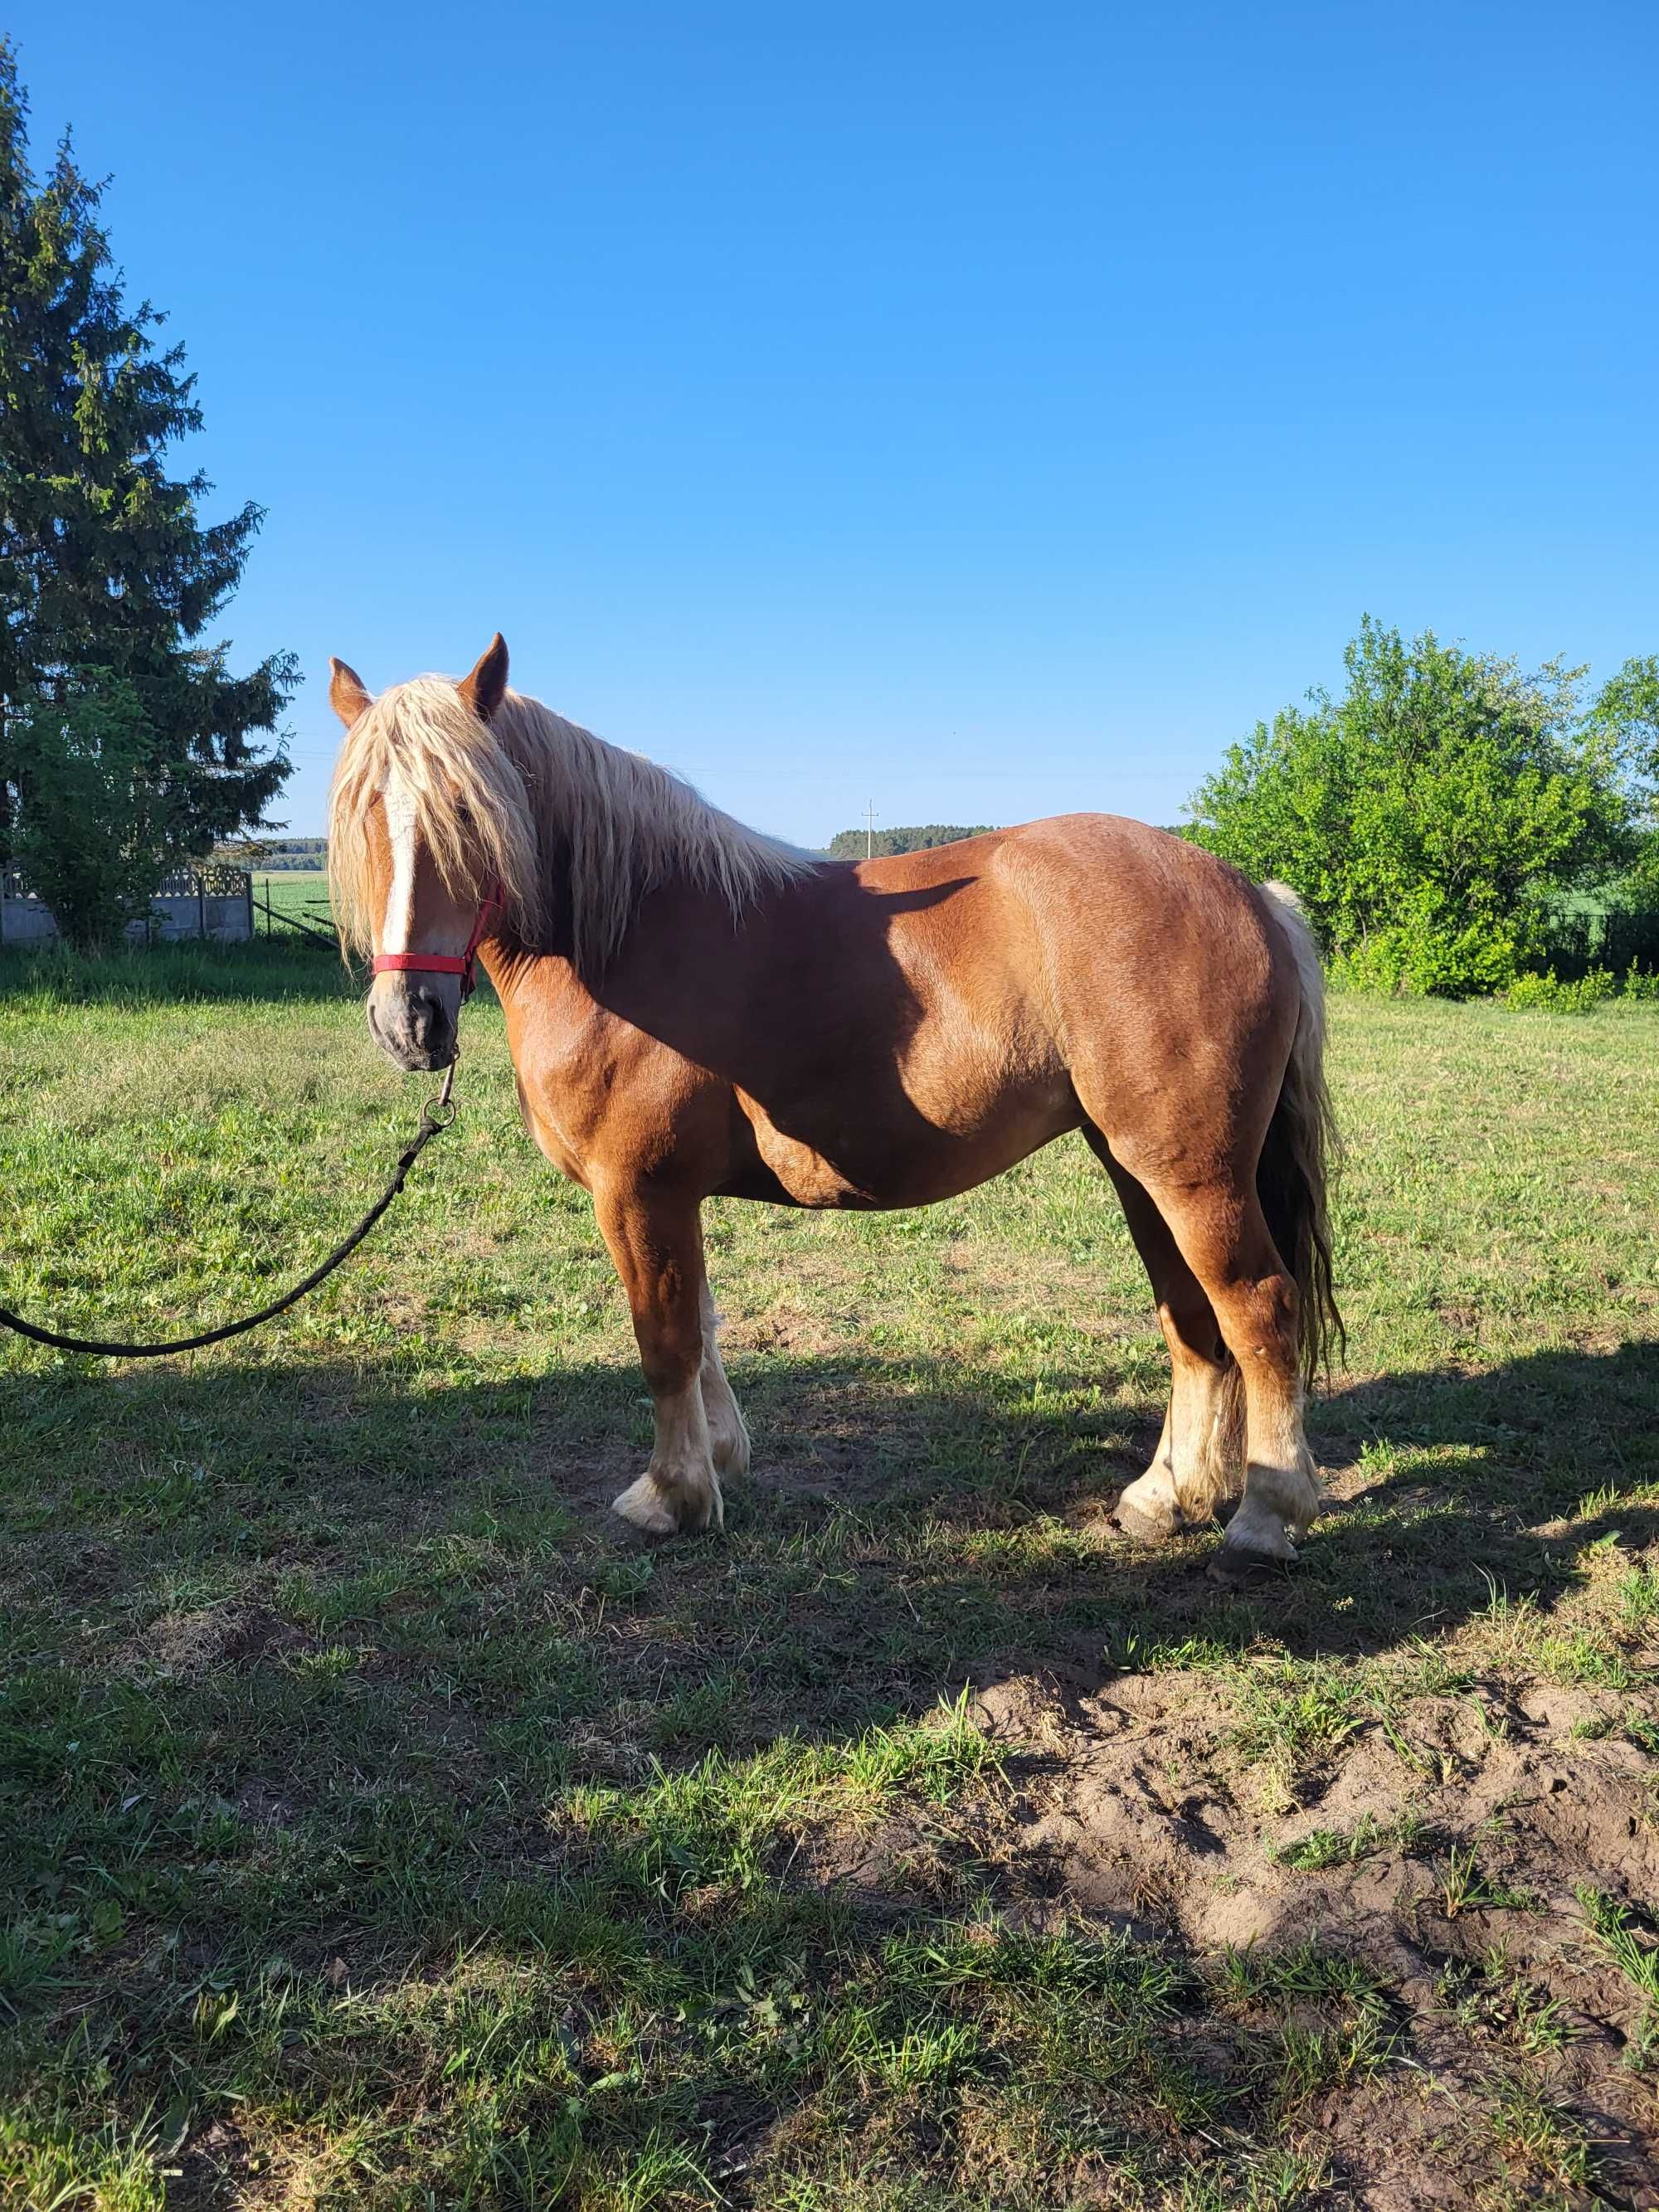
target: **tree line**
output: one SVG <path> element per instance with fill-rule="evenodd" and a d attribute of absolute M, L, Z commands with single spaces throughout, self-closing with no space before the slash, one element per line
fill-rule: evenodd
<path fill-rule="evenodd" d="M 1352 987 L 1395 993 L 1452 995 L 1510 990 L 1524 975 L 1659 973 L 1659 655 L 1635 655 L 1601 684 L 1559 659 L 1528 671 L 1514 659 L 1423 634 L 1412 640 L 1367 615 L 1344 653 L 1345 685 L 1336 693 L 1321 688 L 1253 727 L 1194 794 L 1178 832 L 1219 854 L 1258 882 L 1276 878 L 1295 889 L 1339 978 Z M 877 832 L 876 854 L 906 853 L 978 834 L 981 827 L 932 824 Z M 832 859 L 864 858 L 867 833 L 848 829 L 830 842 Z"/>
<path fill-rule="evenodd" d="M 886 857 L 939 847 L 985 833 L 993 824 L 958 825 L 933 823 L 869 831 L 861 828 L 836 832 L 827 849 L 830 858 L 840 860 L 857 860 L 870 856 Z"/>
<path fill-rule="evenodd" d="M 327 838 L 317 836 L 309 838 L 246 839 L 220 846 L 213 857 L 226 864 L 261 872 L 320 872 L 327 866 Z"/>

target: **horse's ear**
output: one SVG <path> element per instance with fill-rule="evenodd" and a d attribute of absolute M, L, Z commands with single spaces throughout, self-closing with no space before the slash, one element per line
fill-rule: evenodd
<path fill-rule="evenodd" d="M 330 702 L 343 724 L 349 728 L 371 703 L 370 696 L 356 672 L 338 659 L 331 658 Z"/>
<path fill-rule="evenodd" d="M 498 632 L 467 677 L 458 686 L 462 697 L 479 720 L 488 722 L 499 707 L 507 688 L 508 652 L 501 635 Z"/>

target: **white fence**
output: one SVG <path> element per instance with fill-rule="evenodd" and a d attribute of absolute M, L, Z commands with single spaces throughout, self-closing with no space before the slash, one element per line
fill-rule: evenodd
<path fill-rule="evenodd" d="M 248 940 L 254 935 L 252 881 L 246 871 L 210 865 L 164 877 L 153 896 L 148 919 L 141 917 L 130 923 L 125 934 L 131 945 L 199 939 L 225 942 Z M 28 889 L 19 871 L 0 871 L 0 945 L 26 945 L 55 941 L 59 933 L 52 911 Z"/>

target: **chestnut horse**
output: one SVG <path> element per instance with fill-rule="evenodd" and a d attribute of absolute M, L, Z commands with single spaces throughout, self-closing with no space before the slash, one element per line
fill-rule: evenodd
<path fill-rule="evenodd" d="M 334 661 L 330 699 L 348 730 L 332 787 L 328 854 L 347 939 L 376 957 L 367 1017 L 375 1041 L 405 1070 L 448 1065 L 475 948 L 502 1003 L 526 1127 L 548 1159 L 586 1188 L 628 1297 L 656 1421 L 649 1468 L 615 1500 L 618 1514 L 653 1535 L 721 1522 L 721 1480 L 746 1472 L 750 1440 L 719 1357 L 699 1213 L 713 1194 L 791 1206 L 886 1208 L 931 1204 L 984 1182 L 1066 1132 L 1079 1128 L 1115 1184 L 1152 1282 L 1174 1377 L 1158 1453 L 1116 1504 L 1120 1525 L 1146 1539 L 1204 1522 L 1243 1490 L 1211 1571 L 1233 1580 L 1262 1560 L 1289 1562 L 1320 1501 L 1302 1420 L 1303 1388 L 1340 1324 L 1332 1297 L 1325 1188 L 1331 1140 L 1318 957 L 1290 893 L 1251 884 L 1194 844 L 1118 817 L 1064 816 L 860 866 L 822 861 L 740 826 L 664 769 L 605 743 L 507 686 L 507 653 L 499 635 L 464 681 L 422 676 L 372 699 L 350 668 Z"/>

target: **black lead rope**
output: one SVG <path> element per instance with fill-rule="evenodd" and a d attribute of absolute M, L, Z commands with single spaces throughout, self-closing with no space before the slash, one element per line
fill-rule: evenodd
<path fill-rule="evenodd" d="M 325 1280 L 363 1242 L 403 1189 L 407 1176 L 426 1146 L 452 1123 L 456 1110 L 451 1101 L 456 1064 L 451 1061 L 439 1093 L 426 1103 L 417 1131 L 398 1158 L 393 1176 L 381 1195 L 349 1234 L 316 1268 L 280 1297 L 253 1314 L 207 1332 L 171 1341 L 140 1343 L 86 1340 L 41 1328 L 1 1307 L 0 1324 L 21 1336 L 52 1348 L 95 1356 L 140 1358 L 175 1354 L 210 1346 L 252 1330 L 291 1307 Z"/>

